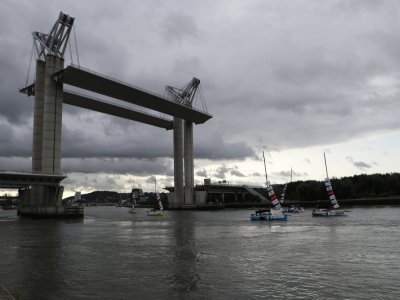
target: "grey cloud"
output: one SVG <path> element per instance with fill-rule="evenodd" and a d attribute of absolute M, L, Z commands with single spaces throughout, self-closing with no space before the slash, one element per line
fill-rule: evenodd
<path fill-rule="evenodd" d="M 346 159 L 347 160 L 355 166 L 353 167 L 355 167 L 360 170 L 364 170 L 368 169 L 372 167 L 372 165 L 377 165 L 376 162 L 373 162 L 370 164 L 367 163 L 362 161 L 354 161 L 353 157 L 349 156 L 347 156 Z"/>
<path fill-rule="evenodd" d="M 92 2 L 78 3 L 67 0 L 63 5 L 71 11 L 64 11 L 75 17 L 80 60 L 82 66 L 163 95 L 165 85 L 181 87 L 194 76 L 200 77 L 209 112 L 215 117 L 206 123 L 195 127 L 194 142 L 195 158 L 205 158 L 211 160 L 232 160 L 257 159 L 256 153 L 259 149 L 284 150 L 302 147 L 343 143 L 354 138 L 400 130 L 400 107 L 396 102 L 400 95 L 398 70 L 400 62 L 398 58 L 400 39 L 396 31 L 400 4 L 396 1 L 341 1 L 329 2 L 301 1 L 289 6 L 263 1 L 240 4 L 240 11 L 226 10 L 225 5 L 209 2 L 190 5 L 173 1 L 167 5 L 157 2 L 136 3 L 134 8 L 128 3 L 121 4 L 98 1 L 94 10 Z M 22 160 L 29 161 L 31 149 L 31 136 L 33 100 L 18 93 L 18 88 L 24 85 L 32 42 L 31 30 L 48 32 L 59 13 L 58 2 L 40 1 L 41 5 L 35 5 L 29 1 L 6 1 L 0 13 L 0 37 L 2 44 L 0 51 L 0 156 L 20 156 Z M 64 105 L 62 151 L 63 161 L 87 158 L 108 158 L 157 161 L 172 157 L 172 133 L 148 126 L 82 110 Z M 125 167 L 120 161 L 114 164 L 101 162 L 98 168 L 94 160 L 86 163 L 88 172 L 100 171 L 110 167 L 112 171 L 123 173 L 135 167 L 136 162 Z M 86 172 L 78 163 L 62 164 L 71 172 L 75 170 Z M 1 167 L 15 163 L 15 168 L 19 166 L 16 160 L 3 161 Z M 161 162 L 161 170 L 168 174 L 171 169 Z M 11 22 L 17 13 L 22 23 Z M 228 171 L 220 169 L 217 176 L 225 176 Z M 383 78 L 379 84 L 374 84 L 375 78 Z M 145 168 L 150 172 L 154 169 L 146 164 Z M 69 52 L 65 60 L 69 64 Z"/>
<path fill-rule="evenodd" d="M 73 172 L 90 173 L 103 173 L 126 174 L 133 174 L 139 176 L 144 176 L 156 174 L 171 176 L 173 173 L 173 166 L 171 160 L 159 159 L 141 159 L 119 158 L 62 158 L 61 162 L 63 171 L 67 173 Z"/>
<path fill-rule="evenodd" d="M 25 157 L 19 157 L 15 156 L 9 157 L 1 157 L 0 155 L 0 170 L 3 171 L 12 171 L 25 172 L 29 172 L 31 169 L 31 158 Z"/>
<path fill-rule="evenodd" d="M 185 39 L 189 38 L 190 39 L 197 38 L 198 34 L 199 34 L 197 26 L 195 22 L 194 18 L 184 13 L 180 12 L 181 13 L 169 13 L 164 19 L 160 26 L 161 28 L 161 33 L 164 40 L 168 42 L 172 42 L 176 41 L 181 42 Z"/>
<path fill-rule="evenodd" d="M 227 173 L 231 170 L 225 165 L 218 167 L 215 174 L 214 173 L 214 177 L 221 179 L 225 179 L 226 172 Z"/>
<path fill-rule="evenodd" d="M 360 161 L 358 162 L 354 162 L 354 166 L 359 169 L 363 170 L 371 168 L 371 165 L 370 165 L 364 162 Z"/>
<path fill-rule="evenodd" d="M 298 172 L 293 170 L 291 175 L 290 169 L 289 171 L 284 170 L 284 171 L 277 172 L 273 173 L 273 176 L 278 178 L 283 182 L 290 182 L 291 178 L 293 181 L 296 181 L 296 178 L 306 178 L 308 177 L 308 173 L 306 172 Z M 292 174 L 292 178 L 291 177 Z"/>
<path fill-rule="evenodd" d="M 231 170 L 230 173 L 231 175 L 239 177 L 246 177 L 246 175 L 245 175 L 241 172 L 237 170 Z"/>
<path fill-rule="evenodd" d="M 226 174 L 230 173 L 232 175 L 238 177 L 247 177 L 243 173 L 239 171 L 237 166 L 228 166 L 224 164 L 223 165 L 217 168 L 214 174 L 214 177 L 221 179 L 225 179 L 226 178 Z"/>
<path fill-rule="evenodd" d="M 208 177 L 207 172 L 205 169 L 200 169 L 202 170 L 198 170 L 196 173 L 197 176 L 206 178 Z"/>

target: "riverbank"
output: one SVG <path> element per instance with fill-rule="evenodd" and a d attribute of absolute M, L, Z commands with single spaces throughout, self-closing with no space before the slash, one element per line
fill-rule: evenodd
<path fill-rule="evenodd" d="M 361 206 L 359 207 L 366 206 L 384 206 L 393 205 L 395 206 L 400 205 L 400 197 L 391 197 L 389 198 L 373 198 L 351 199 L 347 199 L 339 200 L 340 206 L 344 207 Z M 285 200 L 283 206 L 287 207 L 291 205 L 299 205 L 303 207 L 317 207 L 315 206 L 324 207 L 330 207 L 330 203 L 329 200 L 305 201 Z M 263 203 L 225 203 L 225 208 L 243 208 L 262 207 L 266 205 Z"/>

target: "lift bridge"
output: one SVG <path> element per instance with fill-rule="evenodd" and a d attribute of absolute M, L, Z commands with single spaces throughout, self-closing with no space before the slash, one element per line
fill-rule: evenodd
<path fill-rule="evenodd" d="M 73 18 L 61 12 L 58 19 L 48 34 L 33 32 L 33 41 L 36 54 L 36 63 L 35 82 L 21 89 L 20 92 L 34 97 L 33 145 L 32 150 L 32 173 L 0 173 L 0 186 L 19 188 L 19 194 L 21 202 L 18 211 L 19 215 L 38 216 L 83 216 L 83 211 L 70 212 L 62 204 L 63 187 L 59 184 L 65 177 L 61 171 L 61 143 L 62 107 L 63 103 L 143 123 L 168 130 L 173 130 L 174 172 L 174 182 L 175 188 L 170 207 L 178 207 L 182 205 L 190 205 L 194 203 L 193 194 L 194 182 L 193 177 L 193 123 L 201 124 L 213 117 L 206 111 L 201 111 L 192 107 L 194 97 L 199 88 L 200 80 L 194 77 L 182 90 L 168 86 L 166 90 L 169 98 L 164 97 L 72 64 L 64 68 L 64 55 L 74 21 Z M 121 104 L 116 104 L 87 95 L 64 89 L 64 85 L 68 85 L 116 99 Z M 173 119 L 159 117 L 154 114 L 142 112 L 122 104 L 129 103 L 171 116 Z"/>

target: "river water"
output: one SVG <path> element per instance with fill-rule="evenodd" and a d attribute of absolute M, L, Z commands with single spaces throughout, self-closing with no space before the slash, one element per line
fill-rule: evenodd
<path fill-rule="evenodd" d="M 253 222 L 249 220 L 250 210 L 192 211 L 167 211 L 165 217 L 147 217 L 145 209 L 138 209 L 138 214 L 130 215 L 127 208 L 107 207 L 87 207 L 85 211 L 85 217 L 80 220 L 38 220 L 27 218 L 18 218 L 15 211 L 0 211 L 0 284 L 22 299 L 261 299 L 400 299 L 400 207 L 386 207 L 352 208 L 347 217 L 313 218 L 310 210 L 290 216 L 288 222 Z"/>

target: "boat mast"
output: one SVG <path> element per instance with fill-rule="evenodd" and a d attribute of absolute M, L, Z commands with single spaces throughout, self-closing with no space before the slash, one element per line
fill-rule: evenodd
<path fill-rule="evenodd" d="M 326 177 L 329 178 L 328 173 L 327 165 L 326 160 L 325 151 L 324 153 L 324 157 L 326 172 Z"/>
<path fill-rule="evenodd" d="M 263 154 L 264 166 L 265 171 L 266 183 L 267 188 L 269 186 L 268 181 L 267 175 L 266 164 L 265 159 L 264 152 L 263 150 Z"/>

